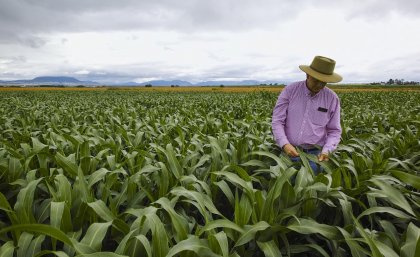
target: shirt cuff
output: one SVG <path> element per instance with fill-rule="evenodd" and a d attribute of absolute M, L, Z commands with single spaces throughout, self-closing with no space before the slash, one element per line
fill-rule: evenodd
<path fill-rule="evenodd" d="M 284 146 L 284 145 L 289 144 L 290 144 L 288 140 L 286 139 L 279 139 L 278 141 L 278 145 L 279 145 L 282 150 Z"/>
<path fill-rule="evenodd" d="M 322 153 L 326 153 L 329 154 L 335 150 L 334 148 L 326 146 L 325 145 L 322 149 Z"/>

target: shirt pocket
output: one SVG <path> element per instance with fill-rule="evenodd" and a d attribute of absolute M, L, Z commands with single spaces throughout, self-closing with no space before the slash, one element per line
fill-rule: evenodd
<path fill-rule="evenodd" d="M 328 112 L 323 112 L 318 110 L 314 110 L 316 111 L 311 116 L 311 120 L 312 124 L 316 125 L 317 126 L 326 126 L 329 120 Z"/>

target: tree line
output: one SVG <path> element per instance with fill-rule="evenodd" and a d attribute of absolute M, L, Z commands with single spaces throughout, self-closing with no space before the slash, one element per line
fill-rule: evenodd
<path fill-rule="evenodd" d="M 374 82 L 369 84 L 374 85 L 419 85 L 420 83 L 416 81 L 407 81 L 403 79 L 392 79 L 392 78 L 385 82 Z"/>

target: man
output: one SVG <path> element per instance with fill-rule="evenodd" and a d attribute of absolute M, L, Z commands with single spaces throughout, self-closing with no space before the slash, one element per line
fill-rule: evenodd
<path fill-rule="evenodd" d="M 333 83 L 342 81 L 342 77 L 336 73 L 334 73 L 335 61 L 329 58 L 321 56 L 315 56 L 310 66 L 300 64 L 299 68 L 306 73 L 306 80 L 293 83 L 289 85 L 282 91 L 274 108 L 272 118 L 272 128 L 275 141 L 292 160 L 297 161 L 299 155 L 297 148 L 305 152 L 317 155 L 320 162 L 328 160 L 329 154 L 336 149 L 341 137 L 340 114 L 340 104 L 338 96 L 330 89 L 326 87 L 326 83 Z M 310 163 L 314 170 L 315 163 Z"/>

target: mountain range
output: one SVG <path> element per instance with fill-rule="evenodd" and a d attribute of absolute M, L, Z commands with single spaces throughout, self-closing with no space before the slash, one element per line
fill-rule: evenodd
<path fill-rule="evenodd" d="M 43 76 L 41 77 L 37 77 L 33 79 L 29 80 L 14 80 L 8 81 L 0 80 L 0 84 L 7 85 L 66 85 L 70 86 L 79 85 L 100 85 L 99 83 L 92 81 L 81 81 L 77 79 L 72 77 L 58 76 Z"/>
<path fill-rule="evenodd" d="M 152 80 L 150 81 L 143 82 L 141 83 L 133 82 L 111 83 L 104 84 L 106 85 L 109 86 L 143 86 L 147 85 L 158 86 L 222 86 L 246 86 L 250 85 L 273 84 L 284 84 L 284 82 L 276 81 L 269 81 L 267 80 L 263 81 L 253 80 L 231 81 L 205 81 L 196 83 L 192 83 L 187 81 L 179 80 Z M 93 81 L 82 81 L 72 77 L 60 76 L 43 76 L 41 77 L 37 77 L 33 79 L 27 80 L 9 80 L 11 81 L 0 80 L 0 85 L 16 85 L 27 86 L 46 85 L 77 86 L 83 85 L 86 86 L 96 86 L 105 85 L 100 83 Z"/>

